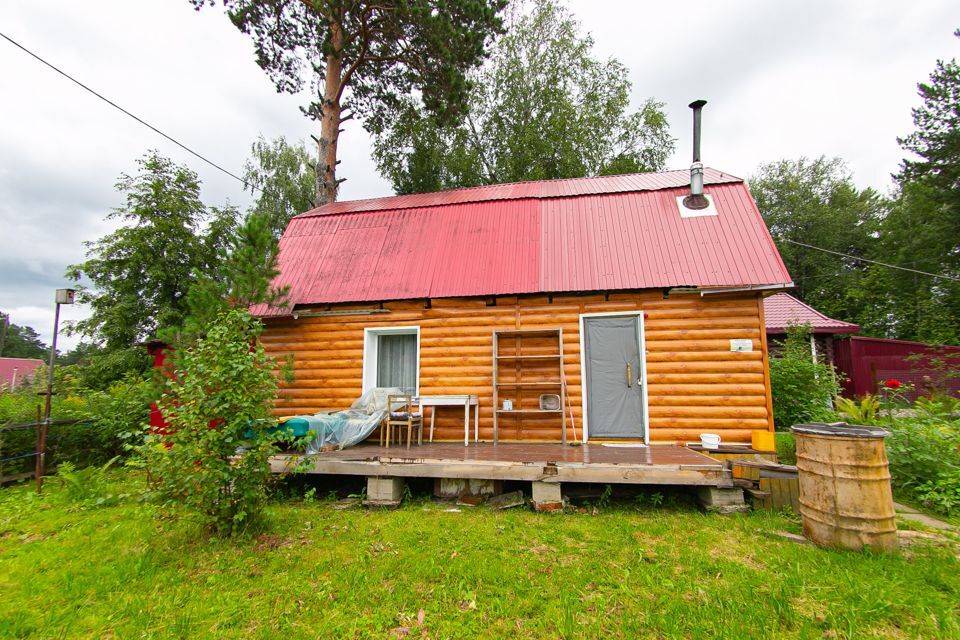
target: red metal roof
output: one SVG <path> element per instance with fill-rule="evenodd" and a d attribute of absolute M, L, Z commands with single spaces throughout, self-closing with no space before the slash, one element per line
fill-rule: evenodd
<path fill-rule="evenodd" d="M 25 382 L 32 377 L 35 370 L 44 364 L 43 360 L 37 359 L 0 357 L 0 388 L 9 388 L 14 382 L 15 377 L 17 386 Z"/>
<path fill-rule="evenodd" d="M 530 198 L 550 198 L 657 190 L 689 186 L 690 174 L 686 169 L 662 172 L 510 183 L 436 192 L 332 203 L 304 213 L 300 217 L 346 213 L 416 208 L 498 200 L 516 200 Z M 704 168 L 704 184 L 741 183 L 742 179 L 711 168 Z"/>
<path fill-rule="evenodd" d="M 786 333 L 786 328 L 793 324 L 809 324 L 813 333 L 829 334 L 840 333 L 854 333 L 860 330 L 858 325 L 830 318 L 794 297 L 786 293 L 780 293 L 767 297 L 764 301 L 764 309 L 766 329 L 767 333 Z"/>
<path fill-rule="evenodd" d="M 791 280 L 748 190 L 739 178 L 711 169 L 705 169 L 706 193 L 713 197 L 718 215 L 681 219 L 675 198 L 685 194 L 690 175 L 684 171 L 508 184 L 435 193 L 333 203 L 293 218 L 280 242 L 278 286 L 289 286 L 292 305 L 421 298 L 654 288 L 677 286 L 730 287 L 788 284 Z M 282 315 L 289 312 L 254 307 L 259 315 Z"/>

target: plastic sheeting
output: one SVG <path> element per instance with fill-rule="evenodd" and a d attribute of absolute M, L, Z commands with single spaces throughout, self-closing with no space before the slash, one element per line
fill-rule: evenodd
<path fill-rule="evenodd" d="M 349 410 L 332 412 L 328 411 L 319 412 L 313 415 L 295 416 L 308 421 L 310 431 L 317 435 L 307 446 L 305 451 L 308 455 L 318 453 L 325 447 L 335 445 L 340 449 L 355 445 L 364 440 L 380 425 L 386 415 L 388 395 L 404 395 L 404 391 L 398 387 L 372 388 L 354 402 Z"/>

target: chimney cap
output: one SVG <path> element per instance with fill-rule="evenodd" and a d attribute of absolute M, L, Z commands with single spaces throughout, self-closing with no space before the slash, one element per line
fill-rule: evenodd
<path fill-rule="evenodd" d="M 698 99 L 700 100 L 696 100 L 688 105 L 690 109 L 696 109 L 701 108 L 707 104 L 707 101 L 702 99 Z"/>

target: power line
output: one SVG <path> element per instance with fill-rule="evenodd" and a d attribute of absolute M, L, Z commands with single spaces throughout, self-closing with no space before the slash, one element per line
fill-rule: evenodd
<path fill-rule="evenodd" d="M 819 247 L 788 239 L 783 239 L 783 241 L 793 244 L 847 258 L 854 260 L 878 265 L 886 267 L 928 276 L 960 282 L 960 278 L 941 274 L 937 274 L 914 269 L 859 257 Z"/>
<path fill-rule="evenodd" d="M 246 187 L 252 190 L 263 191 L 251 185 L 242 178 L 202 155 L 176 139 L 99 93 L 6 35 L 0 31 L 0 36 L 35 59 L 69 80 L 80 87 L 176 145 L 207 164 L 242 183 Z"/>
<path fill-rule="evenodd" d="M 194 150 L 96 91 L 22 45 L 0 31 L 0 36 L 35 59 L 83 89 L 176 145 L 207 164 L 240 182 L 246 188 L 264 193 L 262 189 L 250 184 L 242 178 Z M 785 242 L 858 261 L 928 276 L 960 282 L 960 278 L 941 274 L 936 274 L 850 255 L 784 238 Z"/>

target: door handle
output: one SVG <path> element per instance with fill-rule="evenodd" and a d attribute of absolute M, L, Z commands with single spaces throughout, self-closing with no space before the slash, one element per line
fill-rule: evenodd
<path fill-rule="evenodd" d="M 630 363 L 627 363 L 626 368 L 626 376 L 627 384 L 628 388 L 632 386 L 632 382 L 631 367 Z"/>

